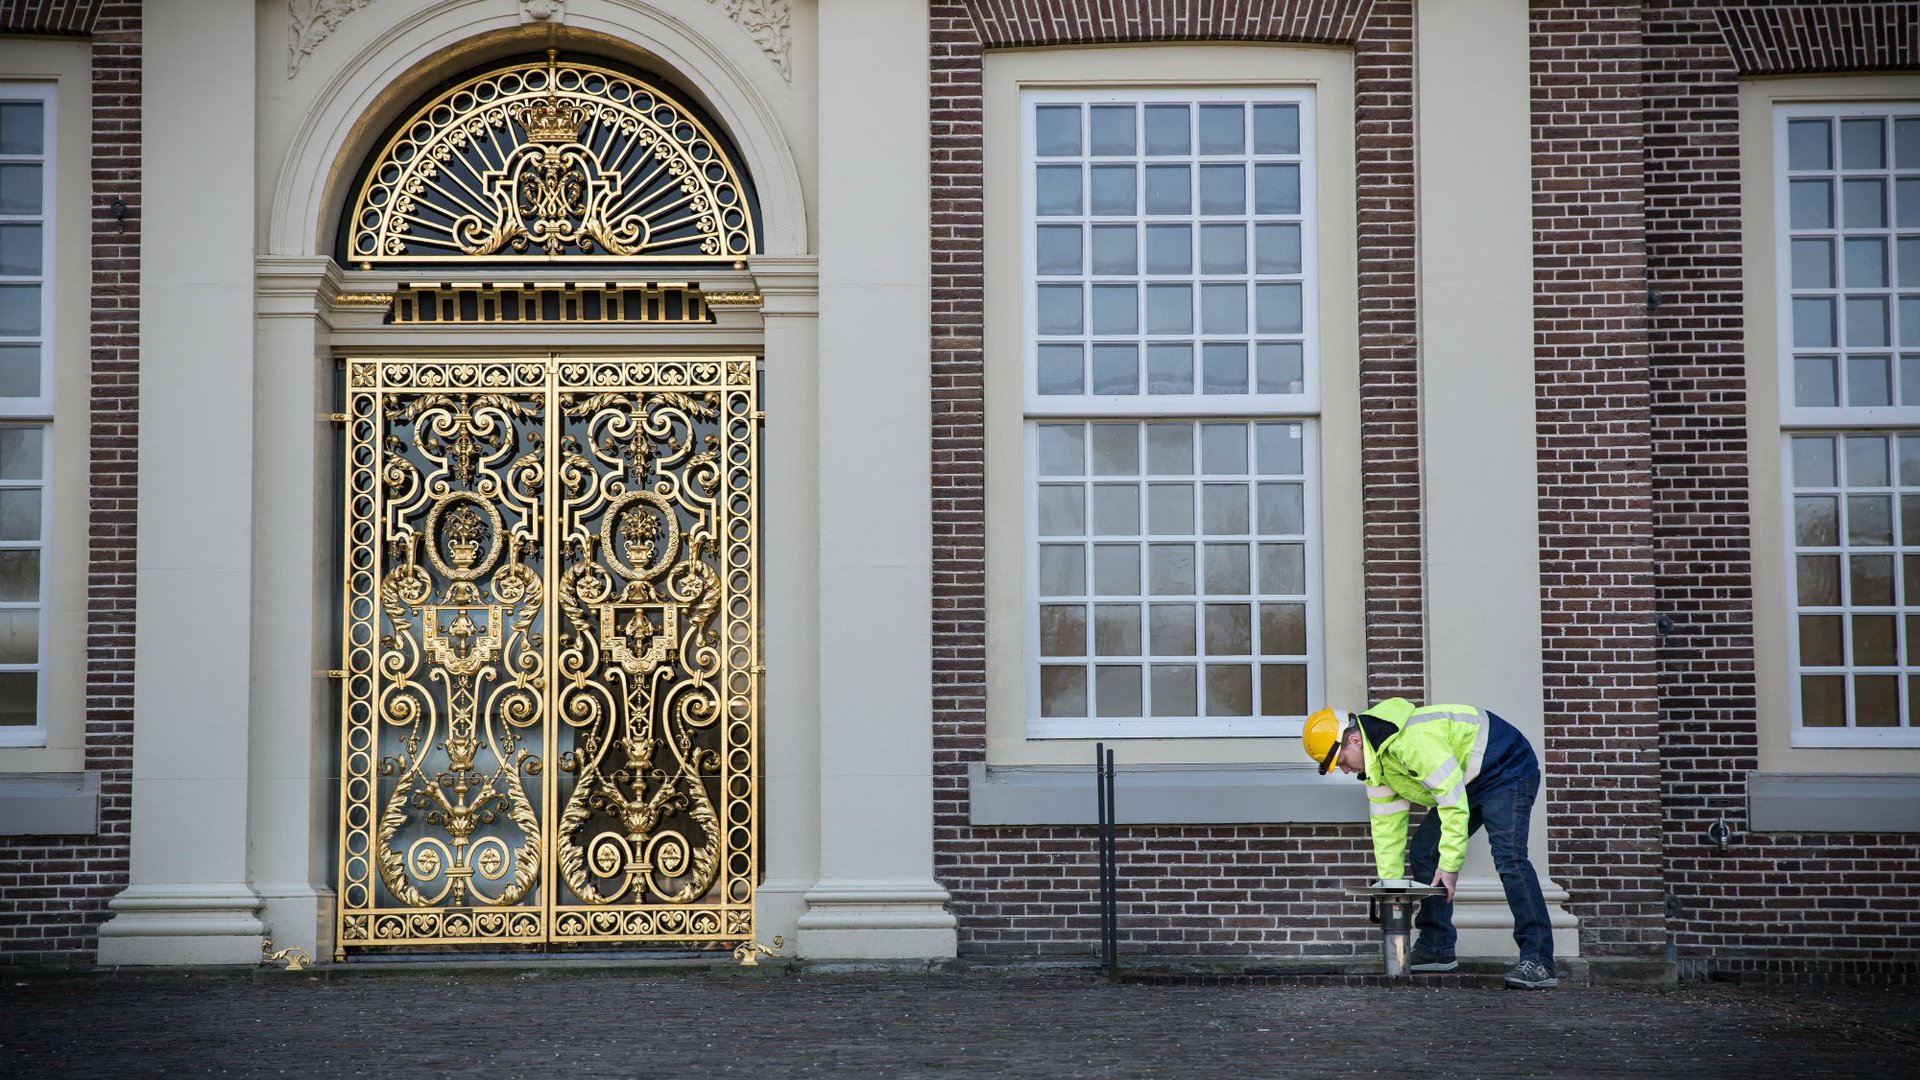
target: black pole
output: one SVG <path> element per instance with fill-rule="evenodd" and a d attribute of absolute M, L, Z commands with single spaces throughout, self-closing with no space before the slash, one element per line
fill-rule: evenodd
<path fill-rule="evenodd" d="M 1118 981 L 1117 932 L 1117 851 L 1115 843 L 1115 828 L 1116 824 L 1114 751 L 1108 749 L 1105 753 L 1105 799 L 1107 810 L 1106 860 L 1108 881 L 1107 894 L 1109 917 L 1107 921 L 1108 945 L 1106 952 L 1109 978 Z"/>
<path fill-rule="evenodd" d="M 1095 747 L 1095 771 L 1097 810 L 1096 855 L 1098 878 L 1097 890 L 1099 914 L 1101 965 L 1104 970 L 1110 965 L 1108 913 L 1107 831 L 1109 822 L 1108 790 L 1105 781 L 1105 750 L 1103 742 Z"/>

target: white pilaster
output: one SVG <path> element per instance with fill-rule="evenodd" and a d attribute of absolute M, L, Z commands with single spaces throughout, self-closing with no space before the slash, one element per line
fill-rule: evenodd
<path fill-rule="evenodd" d="M 1429 701 L 1467 703 L 1496 712 L 1523 730 L 1538 752 L 1544 747 L 1532 313 L 1533 295 L 1528 10 L 1526 0 L 1426 0 L 1418 9 L 1417 61 L 1422 423 L 1426 531 Z M 1513 921 L 1483 838 L 1473 840 L 1454 909 L 1461 955 L 1511 956 Z M 1548 879 L 1545 790 L 1534 808 L 1529 848 L 1553 917 L 1556 955 L 1577 956 L 1577 921 L 1560 907 L 1567 893 Z"/>
<path fill-rule="evenodd" d="M 259 899 L 249 885 L 249 662 L 253 652 L 253 322 L 255 45 L 253 0 L 152 5 L 144 25 L 143 225 L 140 346 L 142 363 L 133 815 L 129 887 L 109 904 L 116 914 L 101 930 L 101 964 L 256 963 L 260 958 Z M 219 105 L 219 136 L 208 138 L 205 124 L 211 102 Z"/>
<path fill-rule="evenodd" d="M 331 422 L 333 363 L 328 354 L 326 320 L 339 285 L 339 270 L 326 256 L 266 257 L 257 263 L 254 531 L 251 813 L 255 840 L 251 879 L 264 904 L 263 920 L 277 947 L 305 947 L 314 958 L 332 954 L 332 849 L 328 824 L 337 813 L 337 770 L 332 767 L 337 714 L 325 671 L 338 662 L 338 642 L 329 633 L 340 584 L 332 555 L 338 543 L 335 476 L 340 453 Z"/>
<path fill-rule="evenodd" d="M 799 922 L 799 952 L 809 957 L 886 958 L 952 956 L 956 938 L 945 891 L 934 881 L 932 863 L 930 353 L 929 12 L 924 0 L 823 0 L 819 12 L 820 83 L 819 554 L 820 875 Z"/>
<path fill-rule="evenodd" d="M 764 355 L 760 406 L 767 416 L 761 435 L 761 568 L 764 680 L 762 770 L 763 880 L 756 892 L 756 939 L 767 944 L 777 935 L 794 942 L 807 891 L 819 877 L 820 770 L 819 511 L 818 273 L 813 257 L 757 257 L 751 261 L 756 287 L 763 297 Z"/>

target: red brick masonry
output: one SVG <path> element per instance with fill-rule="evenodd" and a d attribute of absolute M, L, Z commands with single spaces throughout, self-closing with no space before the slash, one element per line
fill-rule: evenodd
<path fill-rule="evenodd" d="M 92 184 L 63 179 L 62 190 L 88 198 L 92 223 L 91 386 L 89 485 L 84 767 L 101 774 L 100 833 L 94 836 L 0 837 L 0 964 L 90 963 L 109 900 L 127 885 L 133 726 L 133 642 L 137 481 L 141 90 L 141 4 L 136 0 L 25 1 L 0 7 L 0 32 L 91 36 L 92 45 Z M 123 230 L 109 209 L 117 197 L 127 206 Z M 64 403 L 63 419 L 80 422 L 77 403 Z M 55 498 L 77 497 L 78 493 L 61 491 Z"/>

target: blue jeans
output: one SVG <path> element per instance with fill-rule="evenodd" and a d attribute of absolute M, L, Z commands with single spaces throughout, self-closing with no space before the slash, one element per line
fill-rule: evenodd
<path fill-rule="evenodd" d="M 1494 861 L 1514 920 L 1514 936 L 1522 960 L 1533 959 L 1553 971 L 1552 933 L 1546 906 L 1536 873 L 1528 858 L 1528 835 L 1531 809 L 1539 788 L 1540 774 L 1537 767 L 1528 774 L 1487 792 L 1468 790 L 1469 836 L 1485 826 Z M 1414 919 L 1418 932 L 1416 947 L 1444 958 L 1454 957 L 1457 935 L 1451 919 L 1453 905 L 1442 895 L 1423 900 Z M 1409 846 L 1412 874 L 1420 883 L 1432 882 L 1436 873 L 1441 830 L 1438 810 L 1430 810 L 1416 829 Z"/>

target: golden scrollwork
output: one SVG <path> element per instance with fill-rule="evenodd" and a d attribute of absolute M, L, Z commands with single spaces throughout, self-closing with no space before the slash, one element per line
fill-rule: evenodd
<path fill-rule="evenodd" d="M 312 955 L 302 947 L 291 947 L 274 950 L 272 937 L 267 937 L 262 940 L 262 964 L 282 963 L 285 971 L 294 972 L 305 970 L 312 962 Z"/>
<path fill-rule="evenodd" d="M 682 101 L 636 76 L 586 62 L 560 61 L 552 49 L 545 62 L 517 63 L 462 82 L 418 107 L 375 157 L 352 207 L 347 242 L 347 259 L 360 266 L 459 259 L 737 260 L 756 251 L 751 195 L 727 148 Z"/>
<path fill-rule="evenodd" d="M 763 305 L 763 295 L 758 292 L 708 292 L 703 295 L 702 299 L 707 308 L 715 310 L 728 309 L 757 309 Z"/>
<path fill-rule="evenodd" d="M 734 940 L 751 934 L 756 858 L 757 658 L 756 399 L 750 360 L 348 362 L 347 553 L 339 948 L 467 943 Z"/>
<path fill-rule="evenodd" d="M 784 945 L 784 937 L 775 935 L 770 946 L 752 940 L 744 941 L 733 950 L 733 956 L 741 966 L 758 966 L 760 956 L 774 957 L 779 955 Z"/>

